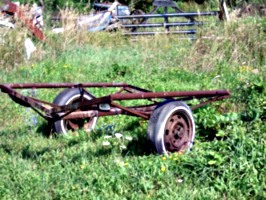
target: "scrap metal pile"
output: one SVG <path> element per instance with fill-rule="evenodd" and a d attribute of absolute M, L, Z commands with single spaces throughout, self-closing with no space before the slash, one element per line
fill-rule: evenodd
<path fill-rule="evenodd" d="M 90 32 L 93 32 L 105 30 L 116 30 L 121 28 L 124 35 L 142 35 L 167 34 L 194 34 L 197 32 L 196 27 L 202 26 L 203 22 L 197 20 L 197 17 L 214 16 L 220 19 L 228 19 L 228 14 L 224 0 L 219 1 L 219 11 L 197 12 L 185 12 L 178 8 L 176 4 L 171 0 L 154 0 L 152 11 L 146 14 L 140 9 L 132 10 L 126 5 L 122 5 L 116 1 L 112 3 L 94 3 L 93 7 L 95 11 L 91 14 L 78 17 L 76 23 L 76 27 L 81 30 L 86 30 Z M 0 26 L 6 26 L 10 28 L 14 28 L 14 15 L 25 24 L 32 33 L 34 35 L 40 40 L 46 40 L 43 31 L 42 33 L 43 21 L 43 5 L 34 5 L 30 7 L 27 5 L 20 6 L 7 0 L 4 0 L 4 5 L 0 7 L 1 13 L 0 22 Z M 188 29 L 183 27 L 195 27 Z"/>
<path fill-rule="evenodd" d="M 42 7 L 38 6 L 34 3 L 32 7 L 30 7 L 27 5 L 20 6 L 19 2 L 17 3 L 13 3 L 7 0 L 4 0 L 4 5 L 0 7 L 1 14 L 0 17 L 0 26 L 5 26 L 11 28 L 15 28 L 15 18 L 17 18 L 22 21 L 22 22 L 30 31 L 36 38 L 40 40 L 44 40 L 46 38 L 41 30 L 43 26 L 43 14 Z"/>

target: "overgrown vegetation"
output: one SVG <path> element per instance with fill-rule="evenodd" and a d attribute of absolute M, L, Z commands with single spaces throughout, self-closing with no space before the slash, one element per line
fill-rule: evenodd
<path fill-rule="evenodd" d="M 94 3 L 96 3 L 115 2 L 112 0 L 108 1 L 96 0 L 52 0 L 48 1 L 38 0 L 20 0 L 20 2 L 24 4 L 27 3 L 29 4 L 38 3 L 44 4 L 46 12 L 53 10 L 53 11 L 57 10 L 58 12 L 60 9 L 64 9 L 67 7 L 71 7 L 76 9 L 80 11 L 87 12 L 92 8 Z M 131 9 L 141 9 L 146 12 L 147 12 L 151 11 L 152 3 L 153 5 L 153 0 L 120 0 L 119 2 L 124 5 L 128 5 Z M 229 5 L 229 7 L 233 8 L 241 6 L 247 4 L 252 3 L 259 4 L 266 3 L 262 0 L 230 0 L 225 2 Z M 190 4 L 190 5 L 196 2 L 200 5 L 202 4 L 209 5 L 217 7 L 216 5 L 218 1 L 204 0 L 174 0 L 175 3 L 179 4 L 179 5 L 184 3 L 186 4 Z"/>
<path fill-rule="evenodd" d="M 232 94 L 230 99 L 216 102 L 194 111 L 197 128 L 195 143 L 192 151 L 184 154 L 172 154 L 168 157 L 156 155 L 146 138 L 147 122 L 128 116 L 121 116 L 100 118 L 94 131 L 88 134 L 81 130 L 68 135 L 56 137 L 51 134 L 48 125 L 33 112 L 12 102 L 10 98 L 2 93 L 0 100 L 0 198 L 5 199 L 105 199 L 184 199 L 190 198 L 195 199 L 266 199 L 266 170 L 265 166 L 266 150 L 265 146 L 266 138 L 266 105 L 265 18 L 249 17 L 226 23 L 217 23 L 212 27 L 205 27 L 197 36 L 197 41 L 181 40 L 174 36 L 141 37 L 137 39 L 125 38 L 118 33 L 89 33 L 69 31 L 64 35 L 49 35 L 49 44 L 37 43 L 37 50 L 30 61 L 24 59 L 23 39 L 27 36 L 27 32 L 14 30 L 6 32 L 0 47 L 1 62 L 0 69 L 0 83 L 39 82 L 125 82 L 155 91 L 201 90 L 210 89 L 229 89 Z M 42 90 L 38 91 L 25 90 L 21 93 L 34 95 L 42 99 L 52 101 L 59 91 L 55 90 Z M 93 89 L 92 93 L 97 96 L 107 91 Z"/>

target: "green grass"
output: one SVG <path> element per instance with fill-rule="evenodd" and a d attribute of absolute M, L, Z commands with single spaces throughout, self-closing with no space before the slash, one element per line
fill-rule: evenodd
<path fill-rule="evenodd" d="M 2 93 L 0 99 L 0 199 L 172 199 L 266 199 L 266 175 L 265 160 L 266 150 L 265 146 L 266 138 L 265 112 L 266 108 L 265 89 L 265 71 L 266 67 L 265 56 L 265 19 L 249 18 L 240 21 L 217 25 L 199 34 L 197 41 L 180 40 L 176 37 L 158 36 L 134 40 L 122 37 L 119 33 L 110 34 L 106 33 L 93 34 L 69 33 L 62 39 L 52 36 L 50 45 L 37 44 L 38 50 L 31 61 L 24 61 L 22 50 L 7 45 L 8 51 L 1 46 L 1 54 L 18 55 L 16 62 L 8 60 L 0 66 L 1 70 L 0 83 L 34 82 L 124 82 L 155 91 L 171 91 L 217 89 L 230 89 L 232 98 L 210 104 L 194 112 L 197 127 L 195 143 L 192 151 L 184 154 L 172 154 L 168 157 L 156 155 L 146 138 L 147 122 L 128 116 L 120 116 L 100 118 L 94 130 L 89 135 L 81 130 L 65 136 L 56 137 L 51 135 L 46 123 L 40 117 L 36 126 L 28 122 L 36 115 L 25 108 L 13 103 L 9 97 Z M 38 90 L 37 97 L 52 102 L 59 90 Z M 91 89 L 92 93 L 97 96 L 108 94 L 109 90 Z M 123 133 L 123 138 L 116 138 L 114 133 Z M 110 141 L 110 146 L 102 146 L 105 141 Z M 213 36 L 212 39 L 202 39 L 206 36 Z M 23 93 L 31 92 L 23 89 Z M 128 135 L 133 140 L 127 140 Z M 107 140 L 106 135 L 111 136 Z"/>

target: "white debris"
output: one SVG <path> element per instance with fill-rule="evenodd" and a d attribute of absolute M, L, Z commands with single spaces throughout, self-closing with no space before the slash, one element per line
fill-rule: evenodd
<path fill-rule="evenodd" d="M 13 23 L 8 22 L 8 20 L 7 19 L 1 20 L 0 18 L 0 27 L 3 26 L 5 26 L 9 28 L 14 28 L 15 27 Z"/>
<path fill-rule="evenodd" d="M 27 38 L 24 43 L 26 49 L 27 59 L 28 61 L 30 58 L 32 53 L 37 50 L 32 41 L 30 38 Z"/>
<path fill-rule="evenodd" d="M 181 179 L 177 179 L 176 183 L 177 182 L 178 183 L 182 183 L 184 181 Z"/>
<path fill-rule="evenodd" d="M 259 74 L 261 72 L 257 69 L 253 69 L 252 72 L 255 74 Z"/>
<path fill-rule="evenodd" d="M 38 4 L 34 3 L 32 7 L 31 14 L 32 12 L 33 24 L 39 28 L 42 28 L 44 24 L 43 19 L 43 8 L 36 5 Z"/>
<path fill-rule="evenodd" d="M 52 32 L 56 34 L 63 33 L 64 32 L 64 28 L 55 28 L 51 30 L 53 31 Z"/>
<path fill-rule="evenodd" d="M 107 135 L 103 137 L 106 139 L 112 138 L 112 136 L 111 136 Z"/>
<path fill-rule="evenodd" d="M 111 20 L 113 11 L 114 11 L 119 4 L 119 3 L 115 1 L 110 7 L 107 11 L 99 13 L 94 15 L 84 16 L 80 17 L 77 22 L 78 27 L 82 29 L 86 28 L 89 32 L 93 32 L 102 30 L 106 28 L 109 24 Z"/>
<path fill-rule="evenodd" d="M 134 139 L 132 137 L 128 136 L 126 136 L 125 139 L 129 141 L 132 141 Z"/>
<path fill-rule="evenodd" d="M 115 133 L 115 137 L 117 138 L 121 138 L 123 135 L 120 133 Z"/>
<path fill-rule="evenodd" d="M 124 145 L 120 145 L 120 149 L 125 149 L 128 148 Z"/>
<path fill-rule="evenodd" d="M 12 2 L 18 6 L 20 6 L 20 2 L 18 1 L 16 2 Z"/>
<path fill-rule="evenodd" d="M 110 144 L 110 142 L 106 141 L 104 141 L 102 145 L 105 146 L 109 146 Z"/>

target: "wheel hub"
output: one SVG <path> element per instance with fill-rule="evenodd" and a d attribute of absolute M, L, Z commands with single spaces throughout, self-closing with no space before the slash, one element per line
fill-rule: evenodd
<path fill-rule="evenodd" d="M 85 131 L 89 131 L 91 126 L 92 126 L 93 120 L 93 118 L 88 118 L 84 119 L 73 119 L 65 120 L 65 127 L 66 125 L 68 129 L 73 130 L 77 130 L 81 128 L 84 128 Z M 72 103 L 77 103 L 82 101 L 82 99 L 78 98 L 80 99 L 75 100 L 70 103 L 74 104 Z M 85 109 L 78 109 L 75 111 L 82 111 Z"/>
<path fill-rule="evenodd" d="M 172 152 L 181 151 L 185 149 L 189 144 L 191 139 L 191 134 L 192 130 L 191 129 L 191 125 L 186 115 L 182 113 L 174 113 L 168 120 L 165 127 L 164 134 L 164 143 L 167 151 Z"/>

